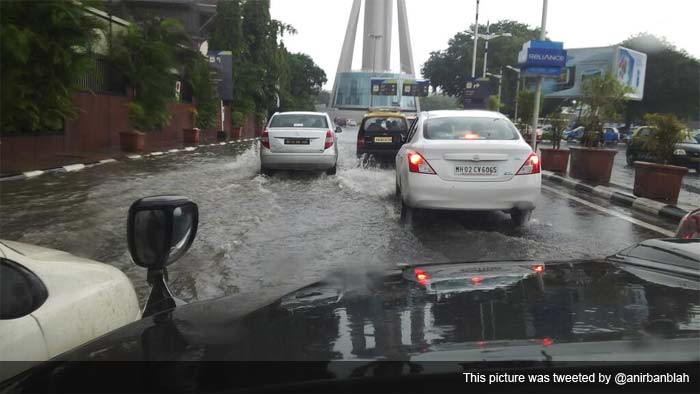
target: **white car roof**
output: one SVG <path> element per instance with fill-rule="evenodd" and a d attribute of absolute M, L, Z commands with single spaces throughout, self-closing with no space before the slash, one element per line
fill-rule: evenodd
<path fill-rule="evenodd" d="M 428 118 L 447 117 L 458 117 L 456 116 L 465 117 L 500 118 L 507 118 L 503 114 L 494 111 L 480 110 L 438 110 L 434 111 L 426 111 Z"/>

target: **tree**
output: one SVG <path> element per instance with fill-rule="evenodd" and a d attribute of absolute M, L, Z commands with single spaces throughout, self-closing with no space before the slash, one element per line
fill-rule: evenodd
<path fill-rule="evenodd" d="M 654 113 L 645 115 L 645 123 L 651 127 L 651 132 L 648 138 L 644 141 L 645 149 L 650 152 L 656 162 L 664 164 L 669 164 L 674 157 L 675 145 L 683 140 L 682 130 L 686 127 L 672 114 L 662 114 Z"/>
<path fill-rule="evenodd" d="M 471 74 L 471 65 L 473 49 L 473 36 L 469 30 L 457 34 L 449 40 L 447 49 L 432 52 L 421 70 L 423 75 L 430 80 L 433 87 L 440 87 L 446 94 L 456 97 L 462 102 L 465 85 Z M 520 50 L 525 42 L 539 37 L 539 29 L 534 29 L 525 24 L 513 21 L 504 20 L 491 25 L 490 32 L 512 33 L 512 37 L 500 37 L 491 41 L 489 45 L 488 65 L 490 70 L 496 70 L 514 63 Z M 502 80 L 502 102 L 507 104 L 504 110 L 509 113 L 513 113 L 515 99 L 514 92 L 518 74 L 506 71 Z M 479 39 L 479 44 L 476 72 L 476 76 L 481 76 L 483 65 L 484 41 Z M 485 32 L 485 26 L 480 25 L 480 31 Z M 496 88 L 495 81 L 492 87 L 493 92 Z"/>
<path fill-rule="evenodd" d="M 326 90 L 321 90 L 316 96 L 314 101 L 316 105 L 317 104 L 328 105 L 330 101 L 331 92 Z"/>
<path fill-rule="evenodd" d="M 458 102 L 455 97 L 450 96 L 442 94 L 435 94 L 430 96 L 419 98 L 420 106 L 421 110 L 425 111 L 440 110 L 446 110 L 461 109 L 462 107 Z"/>
<path fill-rule="evenodd" d="M 326 74 L 308 55 L 300 53 L 286 53 L 286 63 L 288 68 L 289 82 L 289 93 L 288 98 L 294 98 L 288 103 L 282 103 L 282 110 L 314 110 L 314 100 L 321 90 L 322 85 L 327 81 Z M 292 106 L 288 105 L 292 102 Z"/>
<path fill-rule="evenodd" d="M 184 68 L 194 59 L 196 54 L 191 49 L 191 43 L 180 22 L 172 19 L 158 20 L 154 18 L 143 22 L 141 27 L 132 23 L 126 31 L 115 38 L 111 55 L 112 62 L 126 77 L 130 86 L 134 89 L 134 98 L 129 104 L 129 114 L 132 126 L 138 130 L 145 131 L 161 129 L 169 123 L 170 115 L 167 105 L 174 100 L 175 84 L 179 77 L 175 71 Z"/>
<path fill-rule="evenodd" d="M 242 94 L 243 89 L 238 89 L 241 83 L 240 76 L 240 72 L 245 46 L 242 27 L 242 13 L 240 0 L 229 0 L 217 2 L 217 10 L 214 22 L 214 27 L 211 38 L 208 42 L 209 50 L 220 51 L 231 51 L 232 55 L 232 63 L 233 107 L 239 109 L 245 106 L 245 100 Z"/>
<path fill-rule="evenodd" d="M 491 94 L 488 98 L 487 107 L 488 110 L 493 111 L 500 111 L 500 110 L 503 106 L 503 105 L 499 100 L 498 96 L 492 95 Z"/>
<path fill-rule="evenodd" d="M 90 70 L 92 59 L 91 47 L 98 37 L 97 30 L 103 28 L 103 24 L 84 9 L 83 3 L 71 1 L 1 1 L 0 5 L 1 69 L 1 122 L 0 127 L 3 132 L 30 132 L 62 129 L 64 120 L 76 115 L 76 108 L 72 100 L 72 94 L 77 86 L 78 77 Z"/>
<path fill-rule="evenodd" d="M 584 117 L 585 129 L 585 133 L 581 143 L 587 146 L 598 146 L 602 139 L 602 127 L 604 123 L 619 120 L 621 110 L 626 99 L 626 94 L 632 91 L 628 86 L 622 84 L 616 77 L 609 73 L 603 74 L 584 79 L 581 89 L 582 93 L 581 101 L 587 109 Z"/>
<path fill-rule="evenodd" d="M 641 33 L 624 41 L 621 45 L 647 54 L 647 60 L 645 84 L 645 93 L 642 101 L 630 101 L 626 104 L 627 120 L 640 121 L 645 113 L 655 112 L 662 113 L 672 113 L 683 119 L 699 119 L 698 104 L 700 100 L 700 72 L 700 61 L 683 50 L 679 50 L 664 39 L 647 33 Z"/>
<path fill-rule="evenodd" d="M 190 81 L 192 85 L 196 110 L 196 116 L 195 127 L 201 128 L 205 129 L 214 126 L 219 110 L 219 99 L 210 78 L 210 69 L 207 60 L 201 56 L 197 56 L 192 65 Z"/>

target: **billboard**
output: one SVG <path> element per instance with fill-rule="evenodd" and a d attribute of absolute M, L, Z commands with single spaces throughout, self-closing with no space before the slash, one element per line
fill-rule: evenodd
<path fill-rule="evenodd" d="M 524 43 L 521 50 L 518 54 L 518 64 L 523 75 L 530 76 L 557 77 L 566 63 L 567 57 L 567 51 L 563 49 L 563 42 L 533 40 Z"/>
<path fill-rule="evenodd" d="M 582 82 L 591 77 L 605 73 L 612 73 L 621 82 L 631 88 L 632 92 L 627 95 L 629 99 L 638 101 L 643 99 L 647 55 L 621 46 L 611 46 L 609 47 L 583 48 L 568 49 L 566 66 L 555 80 L 546 81 L 543 86 L 543 92 L 546 98 L 577 98 L 581 96 L 581 88 Z"/>
<path fill-rule="evenodd" d="M 464 109 L 486 109 L 490 92 L 488 80 L 484 80 L 480 78 L 469 78 L 465 85 L 463 100 Z"/>
<path fill-rule="evenodd" d="M 220 99 L 224 101 L 231 101 L 233 97 L 232 61 L 232 51 L 209 51 L 207 57 L 209 61 L 211 72 L 211 80 L 217 87 L 217 92 Z"/>

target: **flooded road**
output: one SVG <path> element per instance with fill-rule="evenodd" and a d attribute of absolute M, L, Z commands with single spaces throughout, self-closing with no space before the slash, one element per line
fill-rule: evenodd
<path fill-rule="evenodd" d="M 606 256 L 641 240 L 662 235 L 593 209 L 544 189 L 529 227 L 518 231 L 512 229 L 508 215 L 500 213 L 476 214 L 445 212 L 427 213 L 414 225 L 400 224 L 398 206 L 394 198 L 394 169 L 360 168 L 355 155 L 356 128 L 347 128 L 339 137 L 340 159 L 337 175 L 293 173 L 277 173 L 270 178 L 259 174 L 258 142 L 244 142 L 103 165 L 78 172 L 46 174 L 33 179 L 1 182 L 0 187 L 0 238 L 50 247 L 113 265 L 125 272 L 133 282 L 143 304 L 148 290 L 145 270 L 131 264 L 126 243 L 126 214 L 131 203 L 141 197 L 160 194 L 182 194 L 199 204 L 200 222 L 197 238 L 187 255 L 169 268 L 171 288 L 177 296 L 187 301 L 202 300 L 244 291 L 277 292 L 283 287 L 310 283 L 339 268 L 388 268 L 403 262 L 416 263 L 524 258 L 533 259 L 562 259 Z M 639 217 L 623 208 L 607 207 L 631 216 Z M 656 220 L 655 225 L 672 230 L 673 226 Z"/>

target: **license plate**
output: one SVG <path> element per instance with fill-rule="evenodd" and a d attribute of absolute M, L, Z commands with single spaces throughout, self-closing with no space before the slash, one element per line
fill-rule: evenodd
<path fill-rule="evenodd" d="M 287 145 L 309 145 L 310 141 L 309 139 L 294 139 L 288 138 L 284 140 L 284 143 Z"/>
<path fill-rule="evenodd" d="M 392 137 L 374 137 L 374 142 L 377 143 L 392 143 L 393 139 Z"/>
<path fill-rule="evenodd" d="M 469 165 L 455 165 L 455 176 L 481 176 L 496 175 L 498 171 L 497 166 L 493 166 Z"/>

